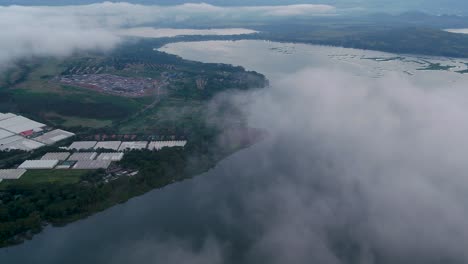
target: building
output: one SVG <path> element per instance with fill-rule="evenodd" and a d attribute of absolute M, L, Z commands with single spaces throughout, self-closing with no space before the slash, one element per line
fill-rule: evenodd
<path fill-rule="evenodd" d="M 33 139 L 40 142 L 41 142 L 45 144 L 50 145 L 54 144 L 60 141 L 71 137 L 75 135 L 75 134 L 70 132 L 59 129 L 55 129 L 55 130 L 47 132 L 42 135 L 35 138 Z"/>
<path fill-rule="evenodd" d="M 123 159 L 124 153 L 120 152 L 115 152 L 113 153 L 101 153 L 97 158 L 97 160 L 102 160 L 119 161 Z"/>
<path fill-rule="evenodd" d="M 68 152 L 48 152 L 50 153 L 46 153 L 41 159 L 42 160 L 56 160 L 63 161 L 67 160 L 70 155 L 70 153 Z"/>
<path fill-rule="evenodd" d="M 18 179 L 27 171 L 24 169 L 3 169 L 5 170 L 0 170 L 0 183 L 1 181 L 2 180 L 7 180 Z"/>
<path fill-rule="evenodd" d="M 16 135 L 11 137 L 0 140 L 0 151 L 11 150 L 16 150 L 31 151 L 39 148 L 45 146 L 44 144 L 33 140 L 27 139 L 23 137 Z"/>
<path fill-rule="evenodd" d="M 94 149 L 108 149 L 117 151 L 119 148 L 122 142 L 120 141 L 100 141 L 95 145 Z"/>
<path fill-rule="evenodd" d="M 67 159 L 70 161 L 78 161 L 89 160 L 93 160 L 96 158 L 97 154 L 96 152 L 76 152 L 78 153 L 74 153 Z"/>
<path fill-rule="evenodd" d="M 75 141 L 77 142 L 73 142 L 69 147 L 69 149 L 80 150 L 89 150 L 94 148 L 94 147 L 97 143 L 97 141 Z"/>
<path fill-rule="evenodd" d="M 119 148 L 119 152 L 120 151 L 137 150 L 146 149 L 148 144 L 148 142 L 146 141 L 135 141 L 131 142 L 122 142 L 122 143 Z"/>
<path fill-rule="evenodd" d="M 0 129 L 0 140 L 6 138 L 10 137 L 14 135 L 14 133 L 7 131 L 3 129 Z"/>
<path fill-rule="evenodd" d="M 36 132 L 38 131 L 42 131 L 42 128 L 46 126 L 46 125 L 29 119 L 25 117 L 21 116 L 13 115 L 15 116 L 1 120 L 0 121 L 0 128 L 11 132 L 17 134 L 31 130 Z"/>
<path fill-rule="evenodd" d="M 0 112 L 0 151 L 13 150 L 18 150 L 31 151 L 44 146 L 47 144 L 52 144 L 74 135 L 73 133 L 61 130 L 56 130 L 45 133 L 38 137 L 31 139 L 34 136 L 43 132 L 46 125 L 29 119 L 28 118 L 10 113 L 5 114 Z"/>
<path fill-rule="evenodd" d="M 0 148 L 5 145 L 7 145 L 11 143 L 25 138 L 22 137 L 17 135 L 15 135 L 1 139 L 0 140 Z"/>
<path fill-rule="evenodd" d="M 165 147 L 183 147 L 186 145 L 187 141 L 153 141 L 148 144 L 148 149 L 151 150 L 159 150 Z"/>
<path fill-rule="evenodd" d="M 11 118 L 16 116 L 15 114 L 9 113 L 3 114 L 5 113 L 0 113 L 0 121 L 3 120 Z"/>
<path fill-rule="evenodd" d="M 62 161 L 54 168 L 57 169 L 69 169 L 76 164 L 76 161 L 72 161 L 66 160 L 68 161 Z"/>
<path fill-rule="evenodd" d="M 18 168 L 21 169 L 52 169 L 60 162 L 57 160 L 27 160 L 21 164 Z"/>
<path fill-rule="evenodd" d="M 82 161 L 77 161 L 75 165 L 74 165 L 72 169 L 80 169 L 84 170 L 97 169 L 106 169 L 110 166 L 111 162 L 112 161 L 100 160 L 80 160 Z"/>

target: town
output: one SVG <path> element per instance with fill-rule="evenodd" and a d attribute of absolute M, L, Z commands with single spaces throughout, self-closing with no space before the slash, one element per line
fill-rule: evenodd
<path fill-rule="evenodd" d="M 140 97 L 147 96 L 159 91 L 160 88 L 164 85 L 163 82 L 150 78 L 134 77 L 125 77 L 109 74 L 82 74 L 84 75 L 75 74 L 73 75 L 64 75 L 56 77 L 56 80 L 62 84 L 80 87 L 94 90 L 100 92 L 122 96 L 129 97 Z"/>

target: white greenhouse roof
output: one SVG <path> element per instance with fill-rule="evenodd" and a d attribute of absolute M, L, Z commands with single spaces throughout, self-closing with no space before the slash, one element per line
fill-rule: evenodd
<path fill-rule="evenodd" d="M 51 131 L 44 134 L 34 139 L 35 140 L 39 141 L 48 145 L 55 144 L 55 143 L 60 141 L 71 137 L 75 135 L 75 134 L 70 132 L 59 129 L 57 129 L 52 131 Z"/>
<path fill-rule="evenodd" d="M 45 126 L 44 124 L 31 120 L 22 116 L 16 116 L 11 118 L 5 119 L 0 121 L 0 128 L 7 130 L 14 133 L 19 133 L 30 130 L 36 130 L 40 128 Z"/>
<path fill-rule="evenodd" d="M 82 161 L 77 161 L 77 162 L 73 167 L 73 169 L 105 169 L 109 167 L 111 163 L 111 161 L 99 160 L 80 160 Z"/>
<path fill-rule="evenodd" d="M 41 159 L 42 160 L 58 160 L 62 161 L 67 160 L 67 159 L 70 155 L 70 153 L 66 152 L 48 152 L 50 153 L 46 153 Z"/>
<path fill-rule="evenodd" d="M 19 140 L 24 139 L 25 139 L 24 137 L 17 135 L 16 135 L 2 139 L 0 139 L 0 146 L 6 145 Z"/>
<path fill-rule="evenodd" d="M 55 167 L 58 163 L 60 161 L 56 160 L 27 160 L 21 164 L 18 168 L 23 169 L 51 169 Z"/>
<path fill-rule="evenodd" d="M 78 152 L 71 155 L 68 160 L 73 161 L 91 160 L 94 160 L 97 155 L 97 153 L 95 152 Z"/>
<path fill-rule="evenodd" d="M 100 141 L 95 145 L 94 149 L 98 149 L 102 148 L 103 149 L 107 149 L 118 150 L 121 144 L 121 141 Z"/>
<path fill-rule="evenodd" d="M 119 161 L 123 158 L 124 154 L 125 153 L 120 152 L 116 152 L 114 153 L 101 153 L 97 158 L 97 160 L 106 160 L 115 161 Z"/>
<path fill-rule="evenodd" d="M 135 141 L 133 142 L 122 142 L 122 143 L 119 148 L 120 151 L 125 150 L 133 150 L 144 149 L 147 147 L 148 143 L 147 141 Z"/>
<path fill-rule="evenodd" d="M 7 131 L 3 129 L 0 129 L 0 139 L 3 139 L 14 135 L 14 133 Z"/>
<path fill-rule="evenodd" d="M 187 141 L 153 141 L 149 143 L 148 148 L 150 150 L 159 150 L 163 148 L 164 147 L 183 147 L 186 145 Z"/>
<path fill-rule="evenodd" d="M 6 169 L 4 170 L 0 170 L 0 181 L 3 179 L 7 180 L 8 179 L 18 179 L 27 171 L 24 169 Z"/>
<path fill-rule="evenodd" d="M 69 147 L 69 149 L 74 149 L 78 150 L 85 149 L 90 149 L 94 148 L 94 147 L 97 143 L 97 141 L 75 141 L 77 142 L 73 142 Z"/>
<path fill-rule="evenodd" d="M 20 150 L 29 151 L 37 149 L 41 147 L 46 146 L 44 144 L 36 141 L 24 138 L 21 137 L 20 139 L 7 144 L 2 145 L 0 146 L 0 150 Z"/>
<path fill-rule="evenodd" d="M 0 120 L 3 120 L 8 119 L 14 117 L 18 116 L 17 115 L 10 113 L 5 113 L 7 114 L 1 113 L 0 114 Z"/>

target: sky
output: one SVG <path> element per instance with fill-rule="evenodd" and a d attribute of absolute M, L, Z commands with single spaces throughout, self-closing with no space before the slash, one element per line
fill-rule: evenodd
<path fill-rule="evenodd" d="M 349 8 L 366 10 L 372 12 L 394 12 L 417 11 L 422 11 L 437 14 L 445 13 L 452 14 L 468 14 L 468 2 L 463 0 L 205 0 L 201 1 L 173 0 L 128 0 L 127 2 L 143 4 L 158 5 L 170 5 L 181 4 L 190 2 L 194 3 L 198 3 L 202 2 L 220 6 L 273 5 L 306 4 L 326 4 L 333 5 L 339 8 Z M 100 2 L 95 0 L 0 0 L 0 5 L 20 4 L 21 5 L 65 5 L 86 4 Z"/>

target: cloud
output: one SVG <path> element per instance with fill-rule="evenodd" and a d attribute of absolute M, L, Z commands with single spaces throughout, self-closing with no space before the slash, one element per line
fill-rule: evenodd
<path fill-rule="evenodd" d="M 333 12 L 334 8 L 326 5 L 261 6 L 253 7 L 219 7 L 203 3 L 197 4 L 186 4 L 170 6 L 149 6 L 126 3 L 117 3 L 106 2 L 102 3 L 79 6 L 60 6 L 56 7 L 40 6 L 0 6 L 0 40 L 0 68 L 16 59 L 32 56 L 66 56 L 81 50 L 107 50 L 111 49 L 123 41 L 120 34 L 122 29 L 147 24 L 155 25 L 160 27 L 182 22 L 192 25 L 202 21 L 214 26 L 220 22 L 249 20 L 257 20 L 281 17 L 318 15 Z M 171 35 L 188 33 L 185 31 L 172 33 Z M 193 35 L 197 32 L 188 32 Z"/>
<path fill-rule="evenodd" d="M 465 136 L 468 132 L 466 119 L 468 91 L 461 85 L 449 88 L 420 86 L 404 75 L 392 74 L 378 80 L 362 77 L 341 70 L 319 67 L 291 74 L 272 84 L 270 88 L 249 92 L 239 92 L 220 95 L 213 103 L 213 111 L 227 104 L 238 107 L 246 116 L 250 125 L 264 129 L 269 135 L 266 140 L 228 160 L 211 173 L 210 178 L 198 184 L 189 185 L 193 193 L 185 194 L 200 214 L 207 211 L 214 212 L 214 222 L 222 226 L 209 229 L 210 235 L 220 229 L 218 240 L 229 244 L 236 240 L 230 236 L 244 235 L 244 250 L 236 253 L 247 263 L 460 263 L 468 263 L 466 220 L 468 216 L 468 183 L 467 170 L 468 143 Z M 234 229 L 228 236 L 223 235 L 226 229 Z M 229 259 L 223 259 L 223 263 L 230 263 Z M 223 257 L 233 252 L 225 251 Z"/>
<path fill-rule="evenodd" d="M 466 221 L 468 217 L 467 192 L 468 150 L 466 117 L 468 92 L 464 87 L 426 87 L 413 83 L 409 77 L 397 74 L 387 76 L 379 80 L 357 76 L 346 71 L 319 67 L 291 74 L 272 84 L 270 88 L 247 92 L 231 92 L 218 96 L 212 103 L 214 113 L 228 103 L 244 113 L 250 125 L 265 129 L 269 135 L 264 141 L 229 158 L 212 171 L 180 187 L 174 186 L 163 195 L 159 191 L 128 207 L 145 206 L 144 211 L 149 211 L 154 200 L 162 199 L 162 205 L 171 200 L 171 209 L 159 210 L 155 217 L 164 219 L 146 226 L 164 231 L 164 236 L 153 230 L 150 236 L 160 242 L 141 240 L 135 244 L 149 252 L 144 258 L 132 253 L 123 263 L 132 263 L 161 256 L 194 256 L 194 260 L 209 263 L 313 263 L 336 264 L 361 263 L 365 264 L 468 263 Z M 117 246 L 105 254 L 122 250 L 124 255 L 135 250 L 128 248 L 136 241 L 129 241 L 121 247 Z M 200 249 L 186 248 L 186 243 L 201 243 Z M 178 263 L 179 259 L 164 258 L 164 263 Z M 151 213 L 136 216 L 149 217 Z"/>
<path fill-rule="evenodd" d="M 446 29 L 445 31 L 452 33 L 463 34 L 468 34 L 468 29 L 463 28 L 461 29 Z"/>
<path fill-rule="evenodd" d="M 251 248 L 251 256 L 272 263 L 439 263 L 467 263 L 468 257 L 465 249 L 468 239 L 465 220 L 468 216 L 467 196 L 468 184 L 467 170 L 468 143 L 465 136 L 468 131 L 466 119 L 468 92 L 462 86 L 448 89 L 421 87 L 396 74 L 379 80 L 371 80 L 331 69 L 307 69 L 283 79 L 270 89 L 234 96 L 234 104 L 242 105 L 252 125 L 266 129 L 271 136 L 262 148 L 233 174 L 245 176 L 237 181 L 254 181 L 257 189 L 240 194 L 248 219 L 262 230 Z"/>
<path fill-rule="evenodd" d="M 123 36 L 146 37 L 154 38 L 171 37 L 179 36 L 184 35 L 184 36 L 193 35 L 236 35 L 251 34 L 259 32 L 257 31 L 248 29 L 238 28 L 214 29 L 183 29 L 163 28 L 141 27 L 134 27 L 132 28 L 119 30 L 118 34 Z"/>

